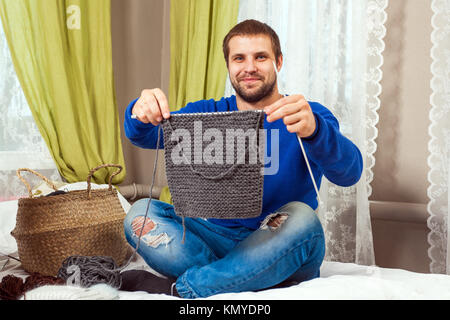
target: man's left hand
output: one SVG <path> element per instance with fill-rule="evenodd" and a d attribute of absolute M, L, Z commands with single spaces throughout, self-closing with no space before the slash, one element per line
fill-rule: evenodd
<path fill-rule="evenodd" d="M 264 110 L 267 115 L 267 121 L 272 122 L 282 118 L 288 132 L 295 133 L 301 138 L 309 137 L 314 133 L 316 126 L 316 122 L 315 117 L 308 102 L 306 100 L 303 95 L 292 95 L 281 98 L 271 105 L 264 108 Z"/>

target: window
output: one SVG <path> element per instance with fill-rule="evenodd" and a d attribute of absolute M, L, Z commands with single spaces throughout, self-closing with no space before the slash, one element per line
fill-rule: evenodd
<path fill-rule="evenodd" d="M 14 68 L 6 38 L 3 29 L 1 22 L 0 25 L 0 80 L 0 124 L 0 201 L 9 200 L 14 199 L 27 194 L 27 190 L 21 181 L 16 177 L 16 170 L 23 167 L 32 169 L 38 171 L 53 180 L 60 180 L 55 164 L 43 139 L 36 125 L 25 97 L 16 74 Z M 29 180 L 32 187 L 42 182 L 41 178 L 27 177 L 27 181 Z"/>

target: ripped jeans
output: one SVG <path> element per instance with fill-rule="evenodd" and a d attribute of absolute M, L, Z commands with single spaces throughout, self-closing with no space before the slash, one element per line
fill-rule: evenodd
<path fill-rule="evenodd" d="M 184 298 L 205 297 L 220 293 L 254 291 L 272 287 L 286 280 L 291 280 L 300 282 L 318 277 L 325 251 L 324 233 L 320 222 L 314 211 L 306 204 L 299 202 L 291 202 L 280 208 L 277 212 L 287 214 L 287 219 L 276 228 L 272 228 L 262 223 L 262 227 L 257 230 L 240 227 L 231 228 L 218 225 L 201 218 L 185 218 L 185 242 L 182 243 L 183 233 L 182 218 L 176 215 L 172 205 L 156 200 L 152 200 L 142 234 L 138 252 L 152 269 L 166 276 L 176 278 L 176 288 L 180 296 Z M 140 200 L 133 204 L 124 221 L 125 236 L 132 246 L 136 247 L 149 198 Z"/>

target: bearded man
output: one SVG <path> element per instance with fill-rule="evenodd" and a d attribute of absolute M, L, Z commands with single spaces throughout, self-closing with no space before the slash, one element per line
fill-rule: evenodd
<path fill-rule="evenodd" d="M 262 214 L 256 218 L 242 219 L 213 219 L 185 218 L 186 236 L 184 245 L 180 240 L 183 234 L 182 222 L 171 204 L 152 199 L 147 218 L 144 222 L 148 199 L 142 199 L 133 204 L 124 221 L 126 238 L 132 246 L 136 246 L 143 223 L 142 236 L 166 233 L 172 240 L 165 245 L 155 246 L 141 244 L 138 252 L 151 268 L 168 278 L 162 278 L 149 274 L 123 273 L 126 279 L 135 279 L 124 290 L 143 290 L 156 293 L 171 293 L 184 298 L 195 298 L 230 292 L 255 291 L 275 286 L 287 281 L 298 282 L 310 280 L 320 276 L 320 269 L 325 253 L 324 232 L 315 211 L 318 205 L 313 181 L 299 143 L 299 137 L 303 143 L 315 183 L 319 186 L 323 176 L 339 186 L 351 186 L 360 179 L 363 166 L 361 154 L 357 146 L 340 133 L 338 121 L 328 109 L 319 103 L 308 101 L 302 94 L 284 95 L 280 93 L 277 84 L 277 74 L 283 64 L 283 57 L 278 36 L 270 26 L 255 20 L 246 20 L 232 28 L 223 40 L 223 49 L 231 83 L 237 94 L 217 100 L 203 100 L 189 103 L 175 113 L 216 112 L 248 110 L 263 110 L 265 114 L 264 127 L 268 135 L 275 130 L 278 135 L 278 142 L 268 138 L 266 148 L 270 151 L 276 142 L 279 154 L 279 169 L 264 176 L 263 201 Z M 124 125 L 126 135 L 131 142 L 139 147 L 155 149 L 157 145 L 157 134 L 160 123 L 171 116 L 166 95 L 159 89 L 144 89 L 139 98 L 132 101 L 126 109 Z"/>

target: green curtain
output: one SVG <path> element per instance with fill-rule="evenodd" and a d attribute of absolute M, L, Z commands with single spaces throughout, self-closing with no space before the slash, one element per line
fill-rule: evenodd
<path fill-rule="evenodd" d="M 205 99 L 220 99 L 224 94 L 227 71 L 226 64 L 223 56 L 222 45 L 223 39 L 228 32 L 237 22 L 239 4 L 239 0 L 171 0 L 170 17 L 170 48 L 171 52 L 170 69 L 169 102 L 171 111 L 178 110 L 189 102 Z M 162 189 L 159 200 L 173 204 L 170 192 L 167 186 Z"/>
<path fill-rule="evenodd" d="M 222 49 L 222 40 L 228 32 L 237 22 L 239 0 L 171 0 L 170 17 L 170 45 L 171 52 L 169 102 L 173 111 L 185 106 L 189 102 L 212 98 L 217 99 L 223 96 L 227 71 Z"/>
<path fill-rule="evenodd" d="M 124 170 L 113 179 L 114 184 L 121 183 L 126 175 L 120 135 L 119 119 L 116 104 L 112 65 L 111 24 L 111 5 L 109 0 L 0 0 L 0 14 L 16 72 L 36 123 L 53 157 L 61 175 L 69 182 L 85 181 L 90 169 L 105 163 L 120 164 Z M 114 168 L 97 170 L 92 179 L 96 183 L 106 183 Z"/>

